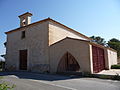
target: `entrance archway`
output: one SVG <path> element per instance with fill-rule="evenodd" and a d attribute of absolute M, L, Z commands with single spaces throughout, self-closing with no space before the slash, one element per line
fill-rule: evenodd
<path fill-rule="evenodd" d="M 80 70 L 80 67 L 78 63 L 74 57 L 69 53 L 68 52 L 63 55 L 63 56 L 60 60 L 60 61 L 58 65 L 57 72 L 67 72 L 71 71 L 74 72 L 72 71 L 76 72 Z"/>

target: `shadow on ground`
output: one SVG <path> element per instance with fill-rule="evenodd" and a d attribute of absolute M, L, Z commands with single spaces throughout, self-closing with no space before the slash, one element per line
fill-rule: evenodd
<path fill-rule="evenodd" d="M 34 73 L 30 72 L 0 72 L 0 76 L 6 76 L 13 75 L 19 78 L 24 79 L 29 79 L 40 80 L 51 81 L 64 80 L 78 78 L 80 78 L 80 76 L 71 75 L 67 76 L 59 75 L 55 74 L 57 75 L 47 74 Z"/>

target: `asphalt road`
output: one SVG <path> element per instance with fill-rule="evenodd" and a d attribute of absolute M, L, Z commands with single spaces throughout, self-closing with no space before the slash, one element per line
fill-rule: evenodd
<path fill-rule="evenodd" d="M 66 76 L 52 75 L 39 74 L 35 73 L 23 72 L 3 72 L 5 73 L 0 73 L 0 76 L 4 76 L 4 77 L 0 82 L 4 81 L 9 82 L 11 85 L 14 84 L 17 86 L 13 89 L 16 90 L 120 90 L 120 81 L 109 80 L 105 80 L 93 78 L 71 78 Z"/>

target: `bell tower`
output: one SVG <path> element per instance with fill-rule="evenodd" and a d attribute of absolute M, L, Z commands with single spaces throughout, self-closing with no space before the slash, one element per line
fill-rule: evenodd
<path fill-rule="evenodd" d="M 32 14 L 28 12 L 25 13 L 17 17 L 21 18 L 20 19 L 20 27 L 26 26 L 30 24 L 31 22 L 31 18 Z"/>

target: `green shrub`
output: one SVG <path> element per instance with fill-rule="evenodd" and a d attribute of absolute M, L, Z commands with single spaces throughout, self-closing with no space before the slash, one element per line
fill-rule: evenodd
<path fill-rule="evenodd" d="M 120 64 L 116 65 L 112 65 L 111 68 L 112 69 L 120 69 Z"/>

